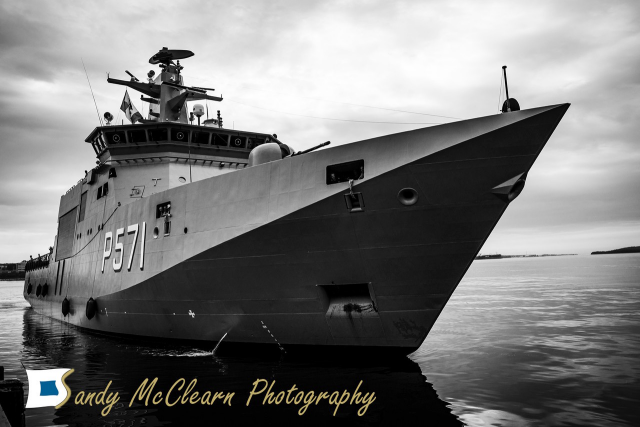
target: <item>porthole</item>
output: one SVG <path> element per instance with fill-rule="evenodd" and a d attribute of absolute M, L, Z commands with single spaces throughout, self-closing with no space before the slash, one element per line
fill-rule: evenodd
<path fill-rule="evenodd" d="M 181 176 L 180 178 L 179 176 L 179 182 L 184 183 L 186 182 L 186 178 Z"/>
<path fill-rule="evenodd" d="M 159 230 L 158 227 L 155 227 L 153 231 L 153 234 L 154 238 L 157 238 L 159 234 Z"/>
<path fill-rule="evenodd" d="M 397 196 L 400 203 L 406 206 L 410 206 L 415 204 L 418 200 L 418 194 L 416 190 L 412 188 L 405 188 L 400 190 Z"/>
<path fill-rule="evenodd" d="M 184 227 L 184 233 L 187 234 L 188 230 L 188 228 L 186 227 Z"/>

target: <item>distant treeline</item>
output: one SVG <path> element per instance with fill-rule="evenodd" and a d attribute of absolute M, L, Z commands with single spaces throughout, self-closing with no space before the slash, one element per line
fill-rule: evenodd
<path fill-rule="evenodd" d="M 640 246 L 637 246 L 633 247 L 629 247 L 617 249 L 609 251 L 596 251 L 591 253 L 591 255 L 610 254 L 615 254 L 636 253 L 640 253 Z"/>

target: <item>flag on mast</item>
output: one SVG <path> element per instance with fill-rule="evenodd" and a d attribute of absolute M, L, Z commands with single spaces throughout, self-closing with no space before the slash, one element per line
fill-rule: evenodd
<path fill-rule="evenodd" d="M 136 121 L 142 120 L 142 116 L 131 102 L 127 91 L 125 91 L 125 95 L 122 102 L 120 109 L 124 112 L 127 118 L 132 124 L 138 122 Z"/>

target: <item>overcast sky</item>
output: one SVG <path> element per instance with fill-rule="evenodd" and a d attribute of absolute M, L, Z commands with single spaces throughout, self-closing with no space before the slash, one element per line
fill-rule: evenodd
<path fill-rule="evenodd" d="M 211 111 L 221 109 L 225 127 L 272 133 L 298 151 L 330 139 L 334 145 L 417 128 L 449 119 L 389 111 L 385 108 L 467 119 L 497 113 L 501 66 L 507 64 L 510 94 L 525 108 L 568 102 L 573 104 L 529 174 L 525 190 L 506 213 L 483 248 L 482 253 L 584 253 L 640 244 L 640 4 L 636 1 L 412 1 L 270 1 L 165 1 L 137 2 L 0 0 L 0 262 L 14 262 L 48 250 L 56 233 L 59 198 L 95 164 L 95 153 L 84 140 L 99 122 L 82 65 L 83 58 L 101 115 L 107 110 L 122 119 L 119 108 L 125 88 L 106 83 L 106 74 L 126 80 L 125 68 L 142 80 L 151 67 L 147 60 L 162 47 L 192 50 L 197 55 L 183 62 L 185 83 L 215 88 L 226 100 L 208 105 Z M 367 121 L 401 122 L 410 124 L 375 124 L 312 118 L 304 116 Z M 143 109 L 137 91 L 129 90 L 136 107 Z"/>

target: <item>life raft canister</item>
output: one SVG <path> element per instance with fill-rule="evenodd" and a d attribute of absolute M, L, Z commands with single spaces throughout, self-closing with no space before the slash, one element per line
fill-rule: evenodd
<path fill-rule="evenodd" d="M 92 298 L 91 298 L 87 301 L 86 308 L 86 316 L 89 320 L 93 318 L 97 312 L 98 310 L 97 301 L 96 301 Z"/>
<path fill-rule="evenodd" d="M 61 309 L 63 316 L 64 317 L 65 317 L 69 314 L 70 310 L 70 301 L 65 297 L 62 302 L 62 306 Z"/>

